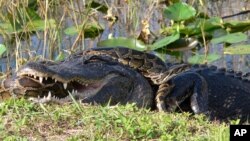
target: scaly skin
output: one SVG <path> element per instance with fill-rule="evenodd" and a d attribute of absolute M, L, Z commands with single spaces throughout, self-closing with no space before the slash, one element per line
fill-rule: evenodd
<path fill-rule="evenodd" d="M 186 109 L 186 105 L 185 106 L 181 106 L 184 102 L 190 101 L 191 110 L 195 113 L 204 113 L 208 115 L 212 120 L 216 119 L 221 120 L 237 119 L 241 119 L 241 122 L 248 121 L 250 116 L 250 87 L 249 74 L 243 75 L 236 73 L 231 70 L 226 71 L 225 69 L 218 69 L 214 66 L 209 67 L 202 65 L 200 66 L 196 65 L 191 67 L 189 71 L 177 74 L 175 77 L 173 77 L 168 83 L 175 86 L 167 93 L 165 93 L 165 102 L 167 106 L 167 110 L 171 111 L 177 107 L 181 108 Z"/>
<path fill-rule="evenodd" d="M 114 62 L 119 63 L 137 70 L 139 72 L 145 77 L 149 80 L 152 86 L 156 85 L 157 88 L 156 93 L 155 102 L 156 100 L 156 107 L 157 107 L 159 111 L 166 111 L 165 103 L 164 101 L 165 97 L 165 93 L 168 93 L 172 86 L 169 86 L 167 82 L 168 81 L 177 74 L 183 72 L 185 72 L 188 68 L 189 70 L 190 65 L 186 64 L 181 64 L 169 67 L 162 60 L 156 56 L 155 55 L 130 49 L 126 48 L 118 47 L 116 48 L 94 48 L 76 54 L 71 57 L 74 58 L 83 58 L 87 61 L 94 60 L 100 60 L 108 62 Z"/>
<path fill-rule="evenodd" d="M 138 71 L 144 76 L 150 80 L 154 84 L 159 84 L 162 82 L 159 82 L 161 78 L 159 76 L 162 72 L 166 72 L 167 67 L 163 61 L 156 56 L 152 54 L 147 53 L 134 50 L 126 48 L 95 48 L 93 49 L 87 50 L 76 54 L 72 57 L 84 57 L 86 61 L 93 60 L 100 60 L 110 62 L 117 62 L 137 70 Z"/>

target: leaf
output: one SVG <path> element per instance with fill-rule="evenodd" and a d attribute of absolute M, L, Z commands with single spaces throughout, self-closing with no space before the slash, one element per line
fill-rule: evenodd
<path fill-rule="evenodd" d="M 246 41 L 248 37 L 247 35 L 241 32 L 237 32 L 237 33 L 228 34 L 217 38 L 214 38 L 210 41 L 215 44 L 226 42 L 227 43 L 236 43 L 244 41 Z"/>
<path fill-rule="evenodd" d="M 226 54 L 237 55 L 235 54 L 239 55 L 250 54 L 250 45 L 248 44 L 249 45 L 245 45 L 231 46 L 224 49 L 224 54 Z"/>
<path fill-rule="evenodd" d="M 193 7 L 186 4 L 186 3 L 178 2 L 180 3 L 176 3 L 168 7 L 164 10 L 164 16 L 167 18 L 171 19 L 175 21 L 181 21 L 189 19 L 195 16 L 196 12 L 196 11 Z"/>
<path fill-rule="evenodd" d="M 22 25 L 22 28 L 21 28 L 14 30 L 14 29 L 11 24 L 12 23 L 5 22 L 7 23 L 0 23 L 0 34 L 11 34 L 25 32 L 30 31 L 28 32 L 37 31 L 43 31 L 45 28 L 45 21 L 43 20 L 34 20 L 32 21 L 28 21 L 26 25 Z M 54 19 L 50 19 L 46 22 L 47 26 L 46 24 L 46 29 L 50 28 L 51 29 L 56 27 L 56 24 Z"/>
<path fill-rule="evenodd" d="M 97 46 L 102 47 L 116 47 L 120 46 L 129 48 L 141 51 L 143 51 L 147 50 L 147 46 L 142 42 L 134 38 L 129 38 L 121 37 L 117 37 L 119 38 L 114 38 L 101 41 L 97 43 Z"/>
<path fill-rule="evenodd" d="M 31 21 L 27 23 L 26 28 L 26 29 L 21 30 L 23 31 L 43 31 L 45 28 L 45 21 L 43 20 L 33 20 L 35 21 Z M 56 27 L 56 23 L 54 19 L 50 19 L 46 21 L 46 29 L 49 29 L 47 28 L 51 29 Z"/>
<path fill-rule="evenodd" d="M 210 63 L 217 60 L 221 58 L 221 56 L 217 54 L 208 54 L 207 57 L 205 55 L 201 55 L 197 54 L 198 55 L 193 56 L 189 58 L 188 57 L 188 62 L 192 64 L 203 64 L 207 62 L 208 63 Z"/>
<path fill-rule="evenodd" d="M 63 61 L 65 58 L 65 54 L 62 52 L 60 52 L 56 58 L 55 61 L 60 62 L 58 61 Z"/>
<path fill-rule="evenodd" d="M 178 33 L 174 33 L 176 34 L 172 34 L 171 36 L 168 36 L 155 42 L 150 48 L 151 50 L 155 50 L 166 46 L 171 43 L 179 39 L 180 38 L 180 34 Z"/>
<path fill-rule="evenodd" d="M 213 32 L 215 30 L 223 28 L 222 19 L 218 17 L 212 17 L 208 19 L 201 18 L 197 18 L 192 22 L 191 22 L 186 26 L 180 28 L 180 33 L 183 33 L 189 35 L 197 35 L 202 36 L 201 33 L 202 35 L 202 30 L 207 33 L 207 32 Z M 209 33 L 211 34 L 213 33 Z"/>
<path fill-rule="evenodd" d="M 6 49 L 5 45 L 1 44 L 0 45 L 0 57 L 2 57 L 3 53 L 7 52 L 6 51 Z"/>
<path fill-rule="evenodd" d="M 103 27 L 94 23 L 89 23 L 85 25 L 74 26 L 69 27 L 64 30 L 64 33 L 67 35 L 73 36 L 80 33 L 82 29 L 84 32 L 84 37 L 87 38 L 93 38 L 97 36 L 103 31 Z"/>
<path fill-rule="evenodd" d="M 9 23 L 0 23 L 0 34 L 10 34 L 14 33 L 14 29 L 13 29 L 11 24 Z"/>
<path fill-rule="evenodd" d="M 227 27 L 225 28 L 230 29 L 230 31 L 231 33 L 236 32 L 242 32 L 246 31 L 250 29 L 250 20 L 245 20 L 247 21 L 227 21 L 224 23 L 224 27 Z"/>
<path fill-rule="evenodd" d="M 40 14 L 37 14 L 36 10 L 35 10 L 31 8 L 27 7 L 26 9 L 25 7 L 26 13 L 25 17 L 27 21 L 37 20 L 41 20 L 42 18 L 38 15 Z"/>

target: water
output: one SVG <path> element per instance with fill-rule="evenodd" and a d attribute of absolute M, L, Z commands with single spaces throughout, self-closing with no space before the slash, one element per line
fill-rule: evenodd
<path fill-rule="evenodd" d="M 169 25 L 169 21 L 163 19 L 162 10 L 166 5 L 155 3 L 158 1 L 150 0 L 141 0 L 135 1 L 131 4 L 127 4 L 124 0 L 104 0 L 109 7 L 113 7 L 113 13 L 120 19 L 113 26 L 109 26 L 108 22 L 103 18 L 106 14 L 98 13 L 94 13 L 92 16 L 100 23 L 104 24 L 105 28 L 104 32 L 98 37 L 94 39 L 86 39 L 82 41 L 77 42 L 78 49 L 96 47 L 97 42 L 101 40 L 107 39 L 111 32 L 114 37 L 124 36 L 125 37 L 138 37 L 140 33 L 141 29 L 141 21 L 144 19 L 148 19 L 150 24 L 150 31 L 159 36 L 161 25 Z M 61 41 L 57 41 L 50 44 L 51 37 L 46 38 L 47 42 L 46 47 L 45 45 L 46 50 L 44 50 L 44 32 L 39 32 L 31 36 L 31 37 L 27 42 L 23 41 L 18 45 L 21 51 L 20 56 L 26 59 L 33 58 L 38 55 L 43 56 L 44 53 L 46 59 L 54 59 L 58 52 L 64 50 L 69 50 L 72 46 L 77 38 L 77 36 L 68 36 L 64 34 L 60 30 Z M 237 13 L 245 9 L 250 9 L 250 2 L 247 0 L 241 0 L 237 1 L 233 0 L 226 0 L 222 1 L 216 0 L 212 0 L 205 4 L 208 9 L 201 8 L 198 3 L 196 8 L 197 8 L 207 13 L 211 16 L 220 16 L 220 17 Z M 240 55 L 223 55 L 223 45 L 215 45 L 209 44 L 210 48 L 210 52 L 214 52 L 222 54 L 222 58 L 212 64 L 221 67 L 232 68 L 237 71 L 243 71 L 245 72 L 250 71 L 250 57 L 247 55 L 238 56 Z M 15 69 L 16 65 L 13 48 L 17 48 L 17 44 L 9 44 L 10 52 L 11 56 L 10 67 Z M 70 15 L 68 14 L 62 24 L 64 28 L 74 25 L 74 21 Z M 250 14 L 246 14 L 226 19 L 227 20 L 249 20 Z M 0 71 L 5 72 L 7 67 L 7 61 L 6 57 L 0 59 Z M 64 8 L 62 4 L 61 9 L 60 6 L 52 17 L 54 16 L 58 19 L 63 16 L 63 12 Z M 83 7 L 85 1 L 77 1 L 74 8 L 77 10 L 81 7 Z M 183 57 L 184 61 L 187 61 L 187 58 L 190 57 L 191 53 L 190 51 L 185 52 Z M 172 60 L 177 61 L 173 56 L 167 56 L 168 60 Z M 5 43 L 4 38 L 0 36 L 0 43 Z M 54 50 L 51 56 L 49 49 L 47 49 L 53 47 Z M 192 3 L 194 0 L 187 0 L 188 3 Z M 78 21 L 81 21 L 82 17 L 79 17 Z M 203 49 L 198 52 L 203 53 Z"/>

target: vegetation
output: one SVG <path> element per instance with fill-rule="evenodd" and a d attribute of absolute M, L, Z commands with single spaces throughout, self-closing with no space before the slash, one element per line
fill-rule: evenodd
<path fill-rule="evenodd" d="M 0 104 L 0 116 L 2 117 L 0 120 L 0 139 L 3 140 L 72 140 L 70 141 L 79 140 L 154 140 L 152 139 L 168 140 L 229 140 L 229 130 L 228 125 L 208 122 L 206 118 L 201 115 L 197 116 L 191 116 L 187 113 L 173 113 L 171 114 L 161 113 L 144 109 L 138 109 L 133 105 L 129 104 L 125 106 L 116 106 L 112 107 L 108 106 L 87 106 L 78 105 L 78 103 L 61 105 L 57 105 L 53 104 L 49 105 L 43 105 L 33 104 L 22 99 L 20 100 L 11 100 Z"/>
<path fill-rule="evenodd" d="M 250 20 L 242 21 L 225 21 L 220 17 L 209 17 L 204 13 L 196 11 L 193 7 L 182 2 L 178 2 L 169 6 L 163 10 L 163 14 L 165 18 L 171 20 L 172 24 L 166 27 L 162 27 L 161 32 L 161 38 L 150 44 L 142 44 L 139 40 L 135 41 L 132 39 L 127 39 L 126 42 L 132 42 L 135 44 L 125 44 L 130 48 L 141 50 L 153 50 L 158 52 L 165 53 L 174 54 L 167 51 L 176 51 L 189 50 L 196 47 L 196 45 L 200 42 L 205 49 L 204 55 L 200 55 L 198 54 L 190 58 L 189 61 L 191 63 L 205 63 L 214 61 L 220 58 L 220 56 L 216 54 L 209 53 L 209 47 L 207 44 L 211 41 L 212 44 L 216 44 L 227 43 L 232 45 L 225 50 L 224 54 L 249 54 L 250 51 L 249 44 L 243 45 L 241 44 L 248 40 L 248 35 L 243 33 L 244 32 L 250 29 Z M 99 46 L 120 46 L 124 44 L 120 43 L 125 39 L 117 38 L 113 38 L 105 41 L 98 42 Z M 179 46 L 180 40 L 185 40 L 192 39 L 184 46 Z M 228 45 L 224 46 L 227 47 Z"/>
<path fill-rule="evenodd" d="M 208 16 L 207 2 L 199 1 L 190 1 L 189 5 L 178 0 L 172 0 L 167 3 L 152 0 L 142 1 L 123 1 L 115 3 L 109 3 L 106 1 L 101 1 L 97 2 L 93 0 L 83 1 L 55 1 L 25 0 L 14 3 L 4 2 L 1 3 L 0 19 L 0 32 L 3 41 L 0 45 L 0 56 L 6 55 L 12 60 L 11 56 L 15 55 L 16 66 L 17 68 L 29 59 L 47 58 L 59 61 L 69 54 L 76 51 L 96 44 L 100 46 L 124 46 L 140 50 L 154 50 L 162 54 L 168 54 L 177 56 L 181 56 L 183 51 L 192 49 L 192 53 L 197 56 L 190 56 L 189 62 L 194 63 L 203 63 L 215 61 L 221 57 L 219 54 L 213 54 L 209 53 L 210 44 L 207 43 L 218 44 L 224 43 L 226 48 L 223 54 L 250 54 L 249 45 L 244 42 L 248 40 L 248 36 L 244 32 L 249 30 L 250 26 L 249 19 L 243 20 L 223 20 L 223 17 L 215 16 Z M 203 55 L 199 54 L 196 47 L 198 43 L 205 49 Z M 153 14 L 158 14 L 155 20 L 161 20 L 159 23 L 153 22 Z M 161 26 L 153 32 L 150 27 Z M 113 31 L 121 29 L 117 34 Z M 192 61 L 199 57 L 198 61 Z M 148 12 L 143 12 L 146 8 Z M 178 45 L 184 41 L 184 44 Z M 167 7 L 164 7 L 165 3 Z"/>

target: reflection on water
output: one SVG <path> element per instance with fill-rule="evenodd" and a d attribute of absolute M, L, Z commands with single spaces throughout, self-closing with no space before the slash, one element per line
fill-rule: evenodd
<path fill-rule="evenodd" d="M 150 0 L 141 0 L 136 1 L 129 5 L 123 0 L 105 0 L 105 1 L 109 7 L 112 7 L 112 11 L 119 19 L 116 24 L 111 27 L 109 25 L 105 19 L 103 19 L 104 14 L 100 13 L 93 14 L 97 20 L 101 23 L 105 25 L 105 29 L 101 36 L 95 39 L 86 39 L 78 44 L 82 48 L 86 48 L 95 47 L 97 42 L 108 38 L 109 34 L 111 34 L 115 37 L 121 36 L 130 37 L 138 37 L 140 33 L 141 29 L 141 21 L 144 19 L 149 19 L 150 29 L 154 34 L 158 35 L 162 24 L 168 25 L 169 21 L 164 21 L 162 14 L 162 9 L 165 5 L 155 3 L 158 1 Z M 39 33 L 34 35 L 30 38 L 28 42 L 20 42 L 20 50 L 22 50 L 21 57 L 24 58 L 32 58 L 33 56 L 45 54 L 45 58 L 52 59 L 59 51 L 63 50 L 67 50 L 71 48 L 78 36 L 68 36 L 61 33 L 62 38 L 60 42 L 55 42 L 58 43 L 53 45 L 47 43 L 44 51 L 44 42 L 43 33 Z M 220 16 L 220 17 L 237 13 L 243 10 L 250 10 L 250 3 L 246 0 L 222 0 L 224 1 L 216 0 L 212 0 L 204 4 L 208 9 L 200 8 L 198 4 L 196 8 L 202 10 L 207 13 L 211 16 Z M 243 56 L 235 55 L 224 55 L 221 59 L 213 63 L 215 65 L 221 67 L 233 68 L 237 71 L 240 70 L 245 72 L 250 70 L 250 64 L 249 66 L 250 59 L 248 55 L 241 55 Z M 221 54 L 223 51 L 223 45 L 215 45 L 210 44 L 210 52 L 215 52 Z M 225 20 L 233 20 L 231 19 L 240 20 L 249 20 L 249 14 L 242 15 L 233 17 Z M 0 71 L 6 71 L 7 61 L 5 57 L 0 60 Z M 74 23 L 71 18 L 65 18 L 63 25 L 64 27 L 68 27 L 74 25 Z M 10 48 L 11 59 L 10 67 L 15 68 L 15 59 L 13 51 Z M 187 59 L 192 53 L 188 51 L 184 53 L 183 61 L 187 61 Z M 55 46 L 53 54 L 49 54 L 50 52 L 48 48 L 51 48 L 51 46 Z M 171 60 L 175 61 L 174 57 L 167 56 L 167 60 Z M 0 37 L 0 43 L 5 43 L 2 37 Z M 185 0 L 192 5 L 193 0 Z M 58 11 L 58 15 L 54 16 L 60 16 L 64 13 Z M 17 45 L 9 45 L 13 47 L 11 48 L 16 48 Z M 83 7 L 84 7 L 82 2 L 79 3 Z M 49 42 L 49 37 L 46 41 Z M 201 53 L 205 50 L 201 50 L 200 53 Z M 59 11 L 64 8 L 60 8 Z"/>

